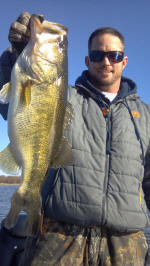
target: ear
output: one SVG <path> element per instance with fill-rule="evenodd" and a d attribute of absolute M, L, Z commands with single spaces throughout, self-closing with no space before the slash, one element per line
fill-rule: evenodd
<path fill-rule="evenodd" d="M 89 57 L 87 56 L 85 56 L 85 64 L 87 67 L 88 69 L 89 65 Z"/>
<path fill-rule="evenodd" d="M 128 57 L 126 55 L 123 59 L 123 70 L 126 66 L 128 61 Z"/>

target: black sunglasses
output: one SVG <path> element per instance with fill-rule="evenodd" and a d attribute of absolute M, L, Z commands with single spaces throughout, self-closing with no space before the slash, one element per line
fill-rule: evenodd
<path fill-rule="evenodd" d="M 89 54 L 90 61 L 95 62 L 101 62 L 106 55 L 109 60 L 110 61 L 116 63 L 118 63 L 122 61 L 124 57 L 124 52 L 118 51 L 110 51 L 106 52 L 99 50 L 91 50 Z"/>

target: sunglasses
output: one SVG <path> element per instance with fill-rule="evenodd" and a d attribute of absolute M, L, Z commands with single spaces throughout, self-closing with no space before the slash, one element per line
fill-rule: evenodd
<path fill-rule="evenodd" d="M 99 62 L 103 60 L 105 56 L 109 59 L 109 61 L 113 62 L 114 63 L 118 63 L 122 61 L 124 57 L 124 52 L 118 51 L 110 51 L 106 52 L 99 50 L 91 50 L 89 54 L 90 61 L 95 62 Z"/>

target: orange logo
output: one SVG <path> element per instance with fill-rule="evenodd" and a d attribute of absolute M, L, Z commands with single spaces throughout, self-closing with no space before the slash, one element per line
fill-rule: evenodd
<path fill-rule="evenodd" d="M 109 109 L 107 109 L 103 108 L 102 110 L 103 112 L 103 114 L 105 117 L 108 112 L 109 114 Z"/>
<path fill-rule="evenodd" d="M 136 111 L 131 111 L 133 117 L 140 118 L 140 113 Z"/>

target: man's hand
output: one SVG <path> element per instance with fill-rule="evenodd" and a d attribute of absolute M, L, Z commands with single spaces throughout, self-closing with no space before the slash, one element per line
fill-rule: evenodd
<path fill-rule="evenodd" d="M 27 12 L 24 12 L 20 14 L 16 21 L 12 23 L 10 27 L 9 32 L 8 38 L 13 48 L 17 53 L 18 54 L 20 54 L 28 42 L 30 38 L 30 19 L 31 15 Z M 41 23 L 44 19 L 44 16 L 42 15 L 37 15 L 41 21 Z"/>
<path fill-rule="evenodd" d="M 16 21 L 12 23 L 10 27 L 9 32 L 8 38 L 13 47 L 18 54 L 20 54 L 28 42 L 30 37 L 30 31 L 29 24 L 31 15 L 27 12 L 22 12 L 24 13 L 20 14 Z"/>

